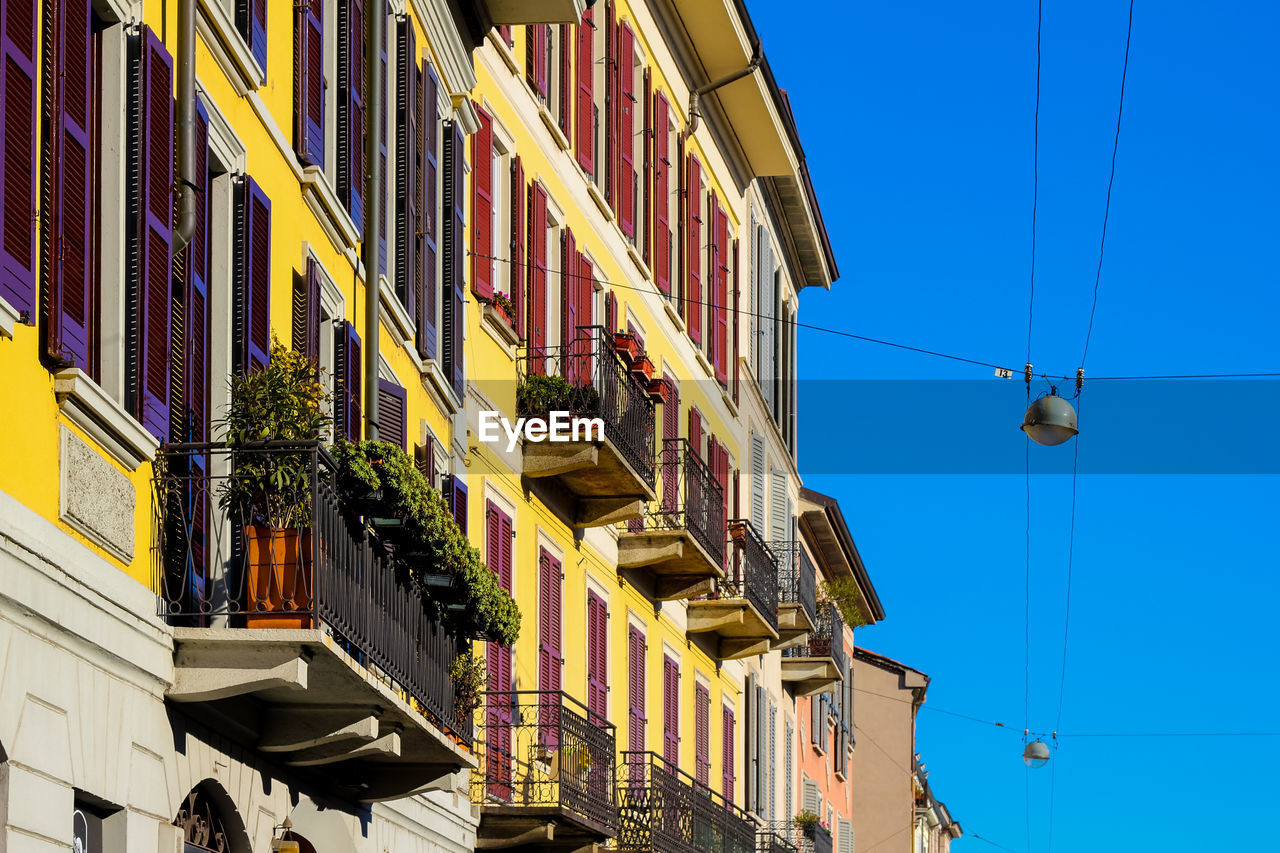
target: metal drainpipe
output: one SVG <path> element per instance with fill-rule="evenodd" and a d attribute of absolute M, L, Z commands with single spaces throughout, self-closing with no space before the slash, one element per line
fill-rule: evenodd
<path fill-rule="evenodd" d="M 381 191 L 381 164 L 379 154 L 380 130 L 384 121 L 383 87 L 380 51 L 385 23 L 385 0 L 367 0 L 366 5 L 366 90 L 365 167 L 366 182 L 364 195 L 362 259 L 365 273 L 366 318 L 364 340 L 365 437 L 370 440 L 378 440 L 380 303 L 379 246 L 381 208 L 379 195 Z"/>
<path fill-rule="evenodd" d="M 762 61 L 762 50 L 761 43 L 758 39 L 753 46 L 752 58 L 746 67 L 719 79 L 706 84 L 696 89 L 690 94 L 689 109 L 690 120 L 682 134 L 683 138 L 688 139 L 696 130 L 700 121 L 699 101 L 700 97 L 749 75 L 758 70 Z"/>
<path fill-rule="evenodd" d="M 177 29 L 176 110 L 176 161 L 175 188 L 177 195 L 176 220 L 171 239 L 173 251 L 179 251 L 189 243 L 194 233 L 197 209 L 197 193 L 204 189 L 196 184 L 195 165 L 195 119 L 196 115 L 195 92 L 195 70 L 194 65 L 196 0 L 179 0 Z"/>

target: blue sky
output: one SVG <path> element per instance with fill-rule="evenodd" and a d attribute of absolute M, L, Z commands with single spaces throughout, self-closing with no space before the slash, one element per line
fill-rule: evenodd
<path fill-rule="evenodd" d="M 918 742 L 936 790 L 967 830 L 1011 850 L 1213 850 L 1256 844 L 1256 829 L 1241 810 L 1275 811 L 1280 738 L 1085 738 L 1067 733 L 1280 731 L 1273 663 L 1280 651 L 1272 603 L 1280 592 L 1273 534 L 1280 498 L 1270 434 L 1277 409 L 1277 381 L 1212 389 L 1147 384 L 1082 399 L 1079 484 L 1070 642 L 1060 744 L 1051 766 L 1030 774 L 1030 831 L 1023 804 L 1027 774 L 1019 758 L 1023 720 L 1025 508 L 1021 384 L 1011 379 L 1008 388 L 935 396 L 929 383 L 855 383 L 842 395 L 801 387 L 802 470 L 810 486 L 837 495 L 888 611 L 886 622 L 860 632 L 859 642 L 930 673 L 929 706 L 1007 723 L 1008 731 L 922 710 Z M 831 293 L 805 290 L 800 319 L 1018 368 L 1026 352 L 1036 3 L 859 3 L 799 11 L 794 2 L 751 0 L 750 7 L 778 81 L 789 90 L 843 276 Z M 1280 99 L 1275 98 L 1280 7 L 1267 3 L 1138 2 L 1111 219 L 1088 371 L 1095 376 L 1278 370 L 1280 187 Z M 1081 359 L 1096 268 L 1128 8 L 1122 0 L 1047 1 L 1044 10 L 1038 258 L 1032 359 L 1038 369 L 1071 374 Z M 1032 479 L 1031 729 L 1046 732 L 1055 726 L 1062 652 L 1071 477 L 1044 473 Z M 801 331 L 802 379 L 990 380 L 990 370 Z M 833 466 L 825 447 L 868 437 L 847 423 L 911 424 L 894 445 L 894 430 L 879 429 L 891 458 L 928 462 L 892 464 L 874 475 L 866 461 Z M 1172 448 L 1162 474 L 1129 474 L 1122 449 L 1148 433 Z M 1072 447 L 1034 448 L 1033 470 L 1067 470 Z M 969 464 L 949 470 L 939 449 L 949 446 Z M 1226 447 L 1234 464 L 1195 466 Z M 957 850 L 997 849 L 968 837 Z M 878 840 L 859 837 L 859 853 Z"/>

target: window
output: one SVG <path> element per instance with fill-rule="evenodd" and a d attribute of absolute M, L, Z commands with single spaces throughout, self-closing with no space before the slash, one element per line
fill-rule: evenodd
<path fill-rule="evenodd" d="M 294 57 L 294 149 L 303 164 L 323 167 L 325 142 L 325 95 L 324 0 L 300 0 L 295 4 Z M 359 91 L 363 92 L 363 82 L 361 78 Z"/>
<path fill-rule="evenodd" d="M 679 765 L 679 668 L 675 659 L 668 655 L 664 655 L 663 682 L 664 714 L 664 728 L 663 755 L 666 761 L 674 765 Z"/>
<path fill-rule="evenodd" d="M 702 345 L 705 310 L 703 290 L 704 273 L 703 220 L 704 197 L 701 165 L 696 155 L 689 154 L 685 163 L 684 222 L 683 249 L 685 264 L 685 283 L 683 291 L 684 315 L 690 339 L 696 344 Z"/>
<path fill-rule="evenodd" d="M 607 718 L 608 620 L 606 601 L 593 590 L 589 590 L 587 598 L 587 705 L 589 713 L 598 715 L 601 720 L 592 722 L 597 724 Z"/>
<path fill-rule="evenodd" d="M 735 751 L 734 747 L 735 731 L 735 715 L 732 707 L 727 705 L 722 708 L 722 794 L 727 801 L 732 803 L 734 798 L 735 766 Z"/>
<path fill-rule="evenodd" d="M 36 315 L 36 281 L 37 249 L 33 222 L 37 204 L 37 168 L 36 139 L 39 100 L 36 89 L 36 27 L 37 5 L 35 0 L 9 0 L 0 19 L 0 139 L 5 156 L 0 159 L 0 214 L 3 218 L 3 238 L 0 242 L 0 298 L 33 323 Z"/>
<path fill-rule="evenodd" d="M 538 684 L 540 690 L 558 692 L 561 688 L 561 670 L 563 658 L 562 645 L 561 614 L 562 582 L 561 561 L 552 556 L 545 548 L 539 548 L 539 635 Z"/>
<path fill-rule="evenodd" d="M 646 709 L 646 645 L 644 635 L 638 627 L 631 624 L 628 628 L 628 748 L 632 751 L 644 751 L 646 747 L 645 727 L 647 722 Z"/>
<path fill-rule="evenodd" d="M 710 704 L 710 695 L 708 687 L 700 682 L 695 684 L 695 708 L 695 778 L 701 785 L 710 786 L 710 734 L 709 730 Z"/>

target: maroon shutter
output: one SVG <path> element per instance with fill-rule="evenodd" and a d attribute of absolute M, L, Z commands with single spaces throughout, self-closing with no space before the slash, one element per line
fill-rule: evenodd
<path fill-rule="evenodd" d="M 364 0 L 339 0 L 337 11 L 337 41 L 336 163 L 338 196 L 350 214 L 358 232 L 363 229 L 365 111 L 366 95 L 364 41 Z M 317 73 L 308 63 L 307 73 Z"/>
<path fill-rule="evenodd" d="M 652 240 L 651 236 L 652 218 L 651 212 L 653 189 L 654 161 L 654 107 L 651 71 L 646 65 L 643 70 L 643 124 L 641 132 L 643 159 L 642 174 L 637 183 L 641 196 L 638 202 L 638 222 L 643 224 L 645 238 L 641 245 L 642 257 L 646 264 L 652 264 Z"/>
<path fill-rule="evenodd" d="M 172 258 L 171 247 L 173 128 L 172 61 L 160 40 L 149 28 L 144 28 L 140 44 L 142 97 L 140 133 L 139 250 L 137 299 L 139 343 L 136 353 L 135 417 L 156 437 L 166 438 L 169 430 L 171 283 Z"/>
<path fill-rule="evenodd" d="M 547 268 L 547 194 L 541 183 L 535 182 L 531 187 L 529 243 L 530 267 L 529 306 L 529 346 L 535 358 L 533 364 L 538 372 L 542 371 L 542 361 L 547 345 Z"/>
<path fill-rule="evenodd" d="M 37 184 L 36 130 L 38 126 L 36 86 L 36 35 L 37 5 L 35 0 L 8 0 L 0 6 L 0 166 L 0 215 L 2 219 L 2 238 L 0 242 L 0 297 L 21 314 L 34 318 L 36 306 L 36 271 L 37 261 L 35 220 Z"/>
<path fill-rule="evenodd" d="M 653 231 L 654 248 L 652 258 L 655 282 L 662 293 L 669 296 L 671 292 L 671 235 L 669 217 L 670 189 L 670 109 L 668 101 L 664 93 L 659 92 L 656 96 L 654 131 L 654 208 L 655 212 Z"/>
<path fill-rule="evenodd" d="M 740 353 L 740 321 L 739 310 L 741 286 L 740 240 L 734 238 L 730 254 L 733 264 L 733 269 L 730 277 L 732 281 L 731 315 L 732 321 L 732 346 L 729 356 L 732 369 L 732 398 L 736 405 L 739 401 Z"/>
<path fill-rule="evenodd" d="M 705 786 L 709 786 L 709 753 L 710 749 L 709 732 L 710 695 L 708 689 L 700 683 L 695 685 L 695 763 L 696 781 Z"/>
<path fill-rule="evenodd" d="M 634 626 L 628 626 L 628 749 L 636 752 L 645 750 L 646 699 L 645 678 L 646 665 L 645 642 L 643 634 Z"/>
<path fill-rule="evenodd" d="M 733 711 L 725 706 L 722 711 L 722 794 L 727 802 L 733 803 L 735 778 L 734 769 L 735 760 L 734 745 L 735 716 Z"/>
<path fill-rule="evenodd" d="M 544 101 L 548 98 L 548 82 L 549 48 L 548 41 L 550 33 L 548 25 L 542 24 L 526 26 L 527 48 L 527 56 L 526 71 L 529 84 L 537 95 Z"/>
<path fill-rule="evenodd" d="M 564 309 L 562 315 L 561 344 L 566 347 L 578 336 L 577 327 L 581 323 L 579 302 L 581 295 L 579 283 L 578 252 L 571 228 L 565 227 L 561 259 L 562 281 L 561 300 Z"/>
<path fill-rule="evenodd" d="M 634 80 L 635 48 L 635 36 L 629 24 L 623 22 L 619 37 L 618 70 L 618 190 L 616 210 L 621 231 L 629 238 L 634 238 L 636 208 L 634 148 L 635 132 L 635 105 L 636 101 Z"/>
<path fill-rule="evenodd" d="M 335 328 L 335 395 L 335 434 L 346 438 L 351 441 L 359 441 L 362 433 L 362 374 L 361 341 L 350 321 L 344 321 Z"/>
<path fill-rule="evenodd" d="M 588 711 L 600 718 L 591 720 L 593 725 L 602 725 L 607 716 L 607 662 L 607 610 L 604 600 L 593 591 L 588 590 L 587 603 L 587 703 Z"/>
<path fill-rule="evenodd" d="M 379 176 L 380 184 L 378 190 L 379 220 L 379 273 L 385 277 L 388 269 L 388 219 L 387 215 L 388 159 L 388 141 L 387 124 L 384 111 L 384 119 L 379 127 Z M 391 16 L 387 2 L 382 2 L 382 11 L 384 22 L 380 47 L 380 70 L 379 79 L 382 84 L 382 99 L 385 106 L 387 93 L 386 82 L 388 78 L 388 28 L 385 24 L 386 19 Z"/>
<path fill-rule="evenodd" d="M 689 413 L 689 443 L 694 454 L 705 459 L 702 446 L 703 430 L 702 420 L 698 411 L 694 408 L 690 408 Z"/>
<path fill-rule="evenodd" d="M 524 337 L 525 316 L 526 312 L 524 284 L 528 275 L 528 267 L 526 260 L 527 205 L 528 201 L 524 170 L 519 156 L 513 157 L 510 193 L 512 202 L 511 239 L 509 248 L 510 270 L 509 296 L 514 307 L 515 315 L 514 319 L 516 332 L 520 339 Z"/>
<path fill-rule="evenodd" d="M 420 79 L 422 84 L 419 88 L 419 130 L 422 143 L 421 207 L 422 235 L 420 267 L 423 284 L 419 308 L 418 351 L 423 359 L 437 359 L 438 332 L 437 322 L 440 286 L 437 270 L 437 257 L 440 234 L 440 210 L 437 186 L 439 168 L 437 154 L 440 126 L 438 114 L 438 80 L 434 67 L 428 62 Z"/>
<path fill-rule="evenodd" d="M 445 479 L 442 490 L 449 506 L 454 520 L 462 534 L 466 535 L 468 531 L 468 524 L 467 489 L 464 481 L 456 475 L 448 475 Z"/>
<path fill-rule="evenodd" d="M 420 249 L 421 241 L 421 166 L 419 144 L 422 129 L 418 126 L 420 73 L 418 69 L 415 31 L 411 20 L 407 17 L 400 20 L 397 25 L 396 114 L 395 238 L 396 242 L 395 286 L 398 298 L 415 323 L 419 322 L 418 302 L 422 286 Z"/>
<path fill-rule="evenodd" d="M 271 202 L 252 178 L 244 175 L 236 186 L 237 267 L 233 301 L 235 319 L 233 325 L 233 346 L 236 358 L 235 369 L 245 372 L 268 364 L 270 348 L 270 294 Z"/>
<path fill-rule="evenodd" d="M 472 138 L 472 230 L 473 240 L 471 252 L 472 290 L 480 300 L 491 301 L 494 293 L 493 282 L 493 141 L 492 120 L 488 112 L 477 104 L 476 111 L 479 121 L 479 128 Z"/>
<path fill-rule="evenodd" d="M 701 166 L 696 156 L 690 155 L 687 164 L 688 180 L 685 193 L 687 238 L 685 243 L 688 274 L 685 296 L 685 316 L 690 339 L 699 344 L 702 339 L 702 319 L 704 312 L 702 289 L 702 235 L 700 211 L 701 193 Z"/>
<path fill-rule="evenodd" d="M 561 688 L 562 657 L 562 594 L 561 563 L 544 549 L 539 550 L 539 591 L 540 599 L 539 622 L 540 643 L 539 654 L 539 690 L 558 692 Z"/>
<path fill-rule="evenodd" d="M 380 440 L 398 445 L 407 451 L 407 390 L 396 382 L 379 378 L 378 389 L 379 408 L 378 415 L 378 427 Z"/>
<path fill-rule="evenodd" d="M 679 757 L 679 675 L 678 666 L 672 658 L 664 655 L 664 680 L 663 685 L 664 707 L 664 730 L 663 757 L 673 765 L 678 765 Z"/>
<path fill-rule="evenodd" d="M 577 27 L 577 60 L 576 121 L 575 143 L 578 163 L 589 174 L 594 174 L 595 132 L 595 114 L 593 90 L 594 82 L 594 36 L 593 9 L 588 9 L 583 13 L 582 22 Z"/>
<path fill-rule="evenodd" d="M 184 400 L 186 407 L 186 427 L 180 440 L 191 442 L 209 441 L 209 327 L 208 305 L 209 221 L 208 212 L 210 183 L 209 179 L 207 134 L 208 118 L 203 104 L 197 100 L 195 153 L 196 157 L 195 177 L 200 191 L 196 195 L 197 212 L 195 228 L 191 240 L 185 250 L 187 277 L 184 303 L 185 311 Z M 318 306 L 316 330 L 318 334 Z"/>
<path fill-rule="evenodd" d="M 47 124 L 44 157 L 49 175 L 44 191 L 48 197 L 45 223 L 45 352 L 53 361 L 90 370 L 92 296 L 93 160 L 93 84 L 91 14 L 88 0 L 70 0 L 52 5 L 45 21 L 50 30 L 45 42 L 47 64 L 44 105 Z M 171 140 L 171 86 L 164 101 L 149 77 L 142 78 L 142 124 L 140 134 L 144 152 L 156 141 L 146 120 L 154 108 L 157 122 L 168 114 Z M 15 199 L 21 199 L 24 168 L 15 162 L 17 152 L 5 148 L 6 173 L 13 172 Z M 28 23 L 22 10 L 9 10 L 6 3 L 5 18 L 20 42 L 29 40 L 19 30 Z M 22 89 L 23 73 L 6 52 L 5 75 L 13 74 L 17 89 Z M 150 178 L 164 164 L 141 161 L 144 173 L 139 179 L 150 187 Z M 166 312 L 164 328 L 166 339 L 155 348 L 166 356 L 158 366 L 167 367 L 168 325 Z M 158 420 L 148 428 L 161 427 L 152 434 L 164 435 L 168 424 L 166 408 L 164 420 Z M 26 112 L 18 90 L 14 122 Z M 22 128 L 12 127 L 18 151 L 23 148 Z M 146 285 L 161 272 L 157 261 L 148 271 Z M 29 235 L 35 232 L 29 216 L 25 223 L 16 222 Z M 166 194 L 165 228 L 172 202 Z M 22 235 L 6 236 L 6 243 L 18 243 Z M 167 285 L 169 274 L 167 259 L 163 274 Z M 157 379 L 168 382 L 167 371 Z"/>
<path fill-rule="evenodd" d="M 664 511 L 676 512 L 679 502 L 680 470 L 683 463 L 680 445 L 675 443 L 679 437 L 679 417 L 680 409 L 678 380 L 672 375 L 664 376 L 668 389 L 668 396 L 663 405 L 663 445 L 662 468 L 663 485 L 662 502 Z"/>
<path fill-rule="evenodd" d="M 300 0 L 295 6 L 295 134 L 294 145 L 299 158 L 307 165 L 323 166 L 324 138 L 324 0 Z"/>
<path fill-rule="evenodd" d="M 267 69 L 267 53 L 266 20 L 267 0 L 236 0 L 235 8 L 237 29 L 244 39 L 260 69 L 265 73 Z"/>
<path fill-rule="evenodd" d="M 568 140 L 573 138 L 571 123 L 573 111 L 575 85 L 572 60 L 574 27 L 564 23 L 560 28 L 559 87 L 558 124 Z"/>
<path fill-rule="evenodd" d="M 617 319 L 617 303 L 615 294 L 610 290 L 605 297 L 605 324 L 607 333 L 611 333 L 619 330 Z"/>
<path fill-rule="evenodd" d="M 490 794 L 502 801 L 510 801 L 512 792 L 511 777 L 512 766 L 511 745 L 512 697 L 508 695 L 512 688 L 512 652 L 510 647 L 491 642 L 487 646 L 488 690 L 495 695 L 490 697 L 486 723 L 486 746 L 489 756 Z M 488 565 L 498 577 L 500 585 L 506 590 L 511 590 L 511 518 L 489 501 L 486 506 L 486 556 Z"/>
<path fill-rule="evenodd" d="M 722 386 L 727 387 L 728 383 L 727 361 L 728 355 L 728 217 L 717 201 L 713 202 L 714 216 L 712 225 L 713 245 L 712 273 L 713 277 L 713 301 L 712 358 L 716 378 Z"/>
<path fill-rule="evenodd" d="M 605 143 L 606 169 L 604 187 L 606 198 L 616 211 L 617 201 L 616 187 L 618 170 L 618 66 L 618 43 L 615 4 L 611 2 L 606 2 L 606 25 L 605 38 L 606 54 L 604 68 L 604 74 L 606 86 L 605 99 Z"/>
<path fill-rule="evenodd" d="M 294 283 L 292 321 L 292 333 L 293 349 L 304 355 L 313 363 L 318 364 L 320 355 L 320 277 L 318 264 L 312 257 L 306 257 L 304 274 L 296 279 Z"/>

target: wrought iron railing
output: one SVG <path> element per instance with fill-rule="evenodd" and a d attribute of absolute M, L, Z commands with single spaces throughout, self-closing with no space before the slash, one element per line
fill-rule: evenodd
<path fill-rule="evenodd" d="M 778 570 L 776 558 L 748 520 L 730 520 L 729 527 L 732 549 L 726 577 L 716 582 L 718 597 L 744 598 L 754 606 L 766 623 L 776 630 L 778 626 Z"/>
<path fill-rule="evenodd" d="M 601 418 L 605 436 L 640 477 L 652 488 L 654 480 L 655 405 L 646 388 L 629 370 L 615 351 L 608 331 L 602 326 L 581 326 L 575 340 L 562 347 L 529 347 L 522 350 L 518 358 L 517 414 L 521 417 L 549 418 L 551 412 L 566 411 L 570 417 Z M 563 383 L 548 382 L 538 377 L 563 379 Z"/>
<path fill-rule="evenodd" d="M 465 746 L 471 746 L 472 715 L 456 713 L 450 665 L 460 654 L 469 654 L 469 644 L 445 631 L 431 598 L 389 554 L 361 519 L 341 504 L 334 482 L 334 462 L 322 446 L 314 442 L 266 442 L 234 448 L 219 444 L 168 444 L 157 455 L 152 498 L 156 521 L 151 563 L 160 616 L 174 626 L 225 628 L 321 628 L 331 633 L 358 662 L 409 696 L 436 725 Z"/>
<path fill-rule="evenodd" d="M 786 657 L 830 657 L 834 659 L 839 670 L 843 673 L 844 667 L 843 624 L 838 610 L 833 602 L 821 602 L 818 607 L 815 630 L 811 632 L 807 643 L 784 649 L 781 654 Z"/>
<path fill-rule="evenodd" d="M 618 809 L 615 791 L 616 727 L 564 692 L 542 691 L 486 692 L 479 710 L 480 725 L 476 738 L 475 751 L 480 763 L 471 773 L 472 802 L 534 808 L 560 807 L 603 827 L 610 836 L 618 826 Z"/>
<path fill-rule="evenodd" d="M 712 474 L 710 466 L 695 452 L 688 439 L 664 439 L 658 461 L 660 480 L 660 499 L 647 503 L 644 517 L 626 526 L 627 530 L 686 530 L 705 550 L 717 566 L 723 566 L 726 546 L 723 489 Z"/>
<path fill-rule="evenodd" d="M 771 821 L 757 829 L 756 844 L 756 853 L 798 853 L 800 842 L 800 830 L 790 821 Z"/>
<path fill-rule="evenodd" d="M 769 541 L 768 546 L 778 559 L 779 604 L 797 604 L 805 611 L 811 623 L 816 621 L 816 571 L 809 557 L 798 540 Z"/>
<path fill-rule="evenodd" d="M 756 843 L 754 822 L 739 808 L 656 754 L 649 752 L 623 752 L 618 778 L 618 792 L 620 808 L 619 829 L 616 846 L 619 850 L 642 851 L 649 853 L 752 853 Z"/>

